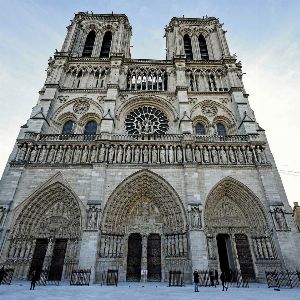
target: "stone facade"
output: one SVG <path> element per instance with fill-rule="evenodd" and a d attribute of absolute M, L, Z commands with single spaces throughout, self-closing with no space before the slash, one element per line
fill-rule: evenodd
<path fill-rule="evenodd" d="M 1 263 L 15 267 L 15 278 L 26 278 L 33 268 L 48 270 L 53 278 L 69 279 L 72 269 L 91 268 L 93 280 L 98 283 L 107 269 L 119 269 L 120 280 L 140 280 L 140 273 L 152 280 L 167 280 L 169 270 L 182 270 L 189 281 L 193 269 L 219 269 L 239 271 L 246 277 L 261 280 L 266 269 L 299 267 L 300 232 L 296 224 L 264 132 L 257 123 L 242 82 L 242 65 L 230 53 L 222 26 L 216 18 L 173 18 L 165 30 L 167 45 L 167 60 L 132 59 L 130 53 L 131 27 L 126 15 L 109 15 L 77 13 L 72 21 L 61 50 L 50 59 L 45 84 L 29 119 L 21 129 L 1 180 L 0 193 L 0 239 Z"/>

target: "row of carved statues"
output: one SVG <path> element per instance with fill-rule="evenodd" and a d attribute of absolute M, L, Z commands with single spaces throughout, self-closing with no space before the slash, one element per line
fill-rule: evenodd
<path fill-rule="evenodd" d="M 23 145 L 19 145 L 19 149 L 15 160 L 19 162 L 40 163 L 62 163 L 69 164 L 102 163 L 137 163 L 167 164 L 180 163 L 191 163 L 195 162 L 201 164 L 264 164 L 269 163 L 265 154 L 265 147 L 258 145 L 229 146 L 209 145 L 193 145 L 189 144 L 185 145 L 143 145 L 139 144 L 125 145 L 116 144 L 84 145 L 31 145 L 24 143 Z"/>

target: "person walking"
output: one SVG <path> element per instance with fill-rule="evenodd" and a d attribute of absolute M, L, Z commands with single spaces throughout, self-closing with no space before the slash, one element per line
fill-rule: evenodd
<path fill-rule="evenodd" d="M 38 272 L 34 270 L 32 273 L 31 281 L 31 285 L 30 290 L 34 290 L 35 288 L 36 283 L 39 279 L 39 275 Z"/>
<path fill-rule="evenodd" d="M 222 289 L 223 287 L 222 291 L 224 291 L 225 288 L 227 292 L 228 286 L 228 284 L 226 287 L 226 276 L 224 271 L 222 271 L 220 277 L 220 278 L 222 285 Z"/>
<path fill-rule="evenodd" d="M 199 292 L 198 288 L 199 284 L 199 274 L 197 270 L 195 270 L 193 274 L 194 279 L 195 291 L 195 292 Z"/>
<path fill-rule="evenodd" d="M 2 266 L 2 268 L 0 270 L 0 284 L 1 286 L 2 282 L 7 275 L 7 273 L 4 268 L 4 266 Z"/>

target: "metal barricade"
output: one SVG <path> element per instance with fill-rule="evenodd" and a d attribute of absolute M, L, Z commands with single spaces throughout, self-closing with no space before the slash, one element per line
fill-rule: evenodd
<path fill-rule="evenodd" d="M 73 270 L 71 275 L 70 284 L 71 285 L 79 285 L 77 286 L 87 285 L 89 286 L 91 274 L 91 269 L 79 269 L 77 270 Z"/>
<path fill-rule="evenodd" d="M 2 284 L 10 285 L 13 277 L 14 269 L 12 268 L 4 268 L 4 276 L 1 283 Z"/>
<path fill-rule="evenodd" d="M 184 284 L 183 275 L 184 275 L 182 271 L 178 270 L 172 270 L 174 271 L 169 271 L 169 287 L 172 286 L 183 286 Z"/>

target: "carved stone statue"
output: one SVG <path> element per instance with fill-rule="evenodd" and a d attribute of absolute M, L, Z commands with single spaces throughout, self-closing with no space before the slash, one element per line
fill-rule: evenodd
<path fill-rule="evenodd" d="M 35 162 L 37 154 L 38 151 L 36 145 L 32 150 L 30 154 L 29 162 L 30 161 L 31 162 Z"/>
<path fill-rule="evenodd" d="M 126 163 L 130 163 L 131 161 L 132 152 L 131 154 L 132 149 L 131 151 L 131 147 L 129 144 L 126 151 Z"/>
<path fill-rule="evenodd" d="M 158 152 L 156 147 L 154 144 L 152 151 L 152 163 L 156 164 L 157 162 L 157 158 Z"/>
<path fill-rule="evenodd" d="M 94 146 L 93 145 L 91 152 L 91 161 L 92 163 L 97 162 L 97 148 Z"/>
<path fill-rule="evenodd" d="M 164 147 L 162 146 L 161 145 L 160 152 L 160 161 L 162 164 L 166 163 L 166 152 Z"/>
<path fill-rule="evenodd" d="M 213 146 L 211 150 L 212 160 L 213 163 L 217 164 L 219 163 L 218 158 L 218 153 L 215 147 Z"/>
<path fill-rule="evenodd" d="M 52 163 L 53 161 L 54 156 L 55 154 L 55 150 L 54 146 L 51 146 L 51 147 L 48 154 L 47 161 L 48 163 Z"/>
<path fill-rule="evenodd" d="M 253 154 L 250 148 L 251 147 L 247 147 L 247 149 L 246 154 L 248 163 L 251 164 L 253 163 Z"/>
<path fill-rule="evenodd" d="M 188 162 L 192 162 L 193 160 L 193 155 L 192 150 L 190 145 L 187 145 L 186 148 L 186 161 Z"/>
<path fill-rule="evenodd" d="M 80 162 L 81 150 L 79 146 L 76 146 L 76 148 L 74 152 L 73 163 L 78 163 Z"/>
<path fill-rule="evenodd" d="M 105 145 L 101 144 L 99 152 L 99 160 L 100 162 L 104 162 L 105 160 L 105 151 L 106 153 Z"/>
<path fill-rule="evenodd" d="M 145 147 L 144 145 L 143 152 L 143 161 L 144 163 L 148 163 L 149 157 L 149 153 L 147 145 Z"/>
<path fill-rule="evenodd" d="M 224 147 L 221 147 L 220 151 L 220 155 L 221 163 L 223 164 L 227 164 L 227 159 L 226 150 L 225 152 Z"/>
<path fill-rule="evenodd" d="M 26 153 L 27 149 L 25 143 L 21 148 L 20 147 L 18 152 L 17 159 L 15 160 L 19 161 L 23 161 L 25 158 Z"/>
<path fill-rule="evenodd" d="M 119 146 L 117 152 L 117 163 L 122 163 L 123 155 L 123 147 L 121 146 Z"/>
<path fill-rule="evenodd" d="M 204 147 L 203 150 L 203 158 L 205 163 L 209 163 L 210 161 L 209 157 L 209 153 L 207 147 Z"/>
<path fill-rule="evenodd" d="M 264 162 L 265 164 L 265 160 L 263 152 L 260 148 L 261 147 L 257 146 L 256 149 L 257 158 L 258 162 L 263 164 Z"/>
<path fill-rule="evenodd" d="M 108 161 L 109 163 L 113 163 L 115 150 L 114 145 L 111 145 L 109 149 L 108 156 Z"/>
<path fill-rule="evenodd" d="M 174 163 L 174 153 L 173 146 L 169 146 L 168 154 L 169 156 L 169 161 L 170 163 Z"/>
<path fill-rule="evenodd" d="M 70 146 L 69 145 L 66 151 L 64 159 L 65 161 L 65 163 L 71 163 L 72 157 L 72 150 Z"/>
<path fill-rule="evenodd" d="M 195 159 L 197 163 L 201 163 L 201 154 L 200 150 L 198 146 L 196 146 L 194 151 Z"/>
<path fill-rule="evenodd" d="M 235 159 L 234 151 L 233 151 L 232 147 L 230 147 L 228 152 L 230 161 L 231 163 L 235 163 L 236 160 Z"/>
<path fill-rule="evenodd" d="M 38 160 L 38 161 L 42 163 L 45 162 L 46 157 L 47 153 L 47 149 L 46 146 L 42 146 Z"/>
<path fill-rule="evenodd" d="M 281 208 L 278 207 L 274 209 L 274 218 L 277 224 L 277 229 L 280 230 L 285 230 L 287 229 L 287 225 L 284 212 Z"/>
<path fill-rule="evenodd" d="M 55 161 L 56 163 L 60 163 L 62 160 L 63 155 L 63 151 L 62 146 L 59 146 L 59 148 L 56 155 Z"/>
<path fill-rule="evenodd" d="M 177 148 L 177 161 L 178 163 L 182 163 L 182 151 L 179 145 Z"/>
<path fill-rule="evenodd" d="M 82 163 L 86 163 L 88 160 L 88 156 L 89 152 L 87 144 L 85 147 L 84 145 L 84 148 L 82 152 L 82 156 L 81 161 Z"/>
<path fill-rule="evenodd" d="M 244 164 L 244 158 L 243 153 L 240 148 L 241 147 L 238 147 L 237 154 L 238 162 L 242 164 L 243 162 Z"/>
<path fill-rule="evenodd" d="M 88 213 L 88 218 L 87 225 L 88 229 L 97 229 L 97 225 L 98 217 L 97 208 L 93 207 L 90 207 Z"/>
<path fill-rule="evenodd" d="M 134 155 L 134 161 L 135 163 L 139 163 L 140 157 L 140 150 L 139 145 L 137 145 L 135 146 Z"/>

